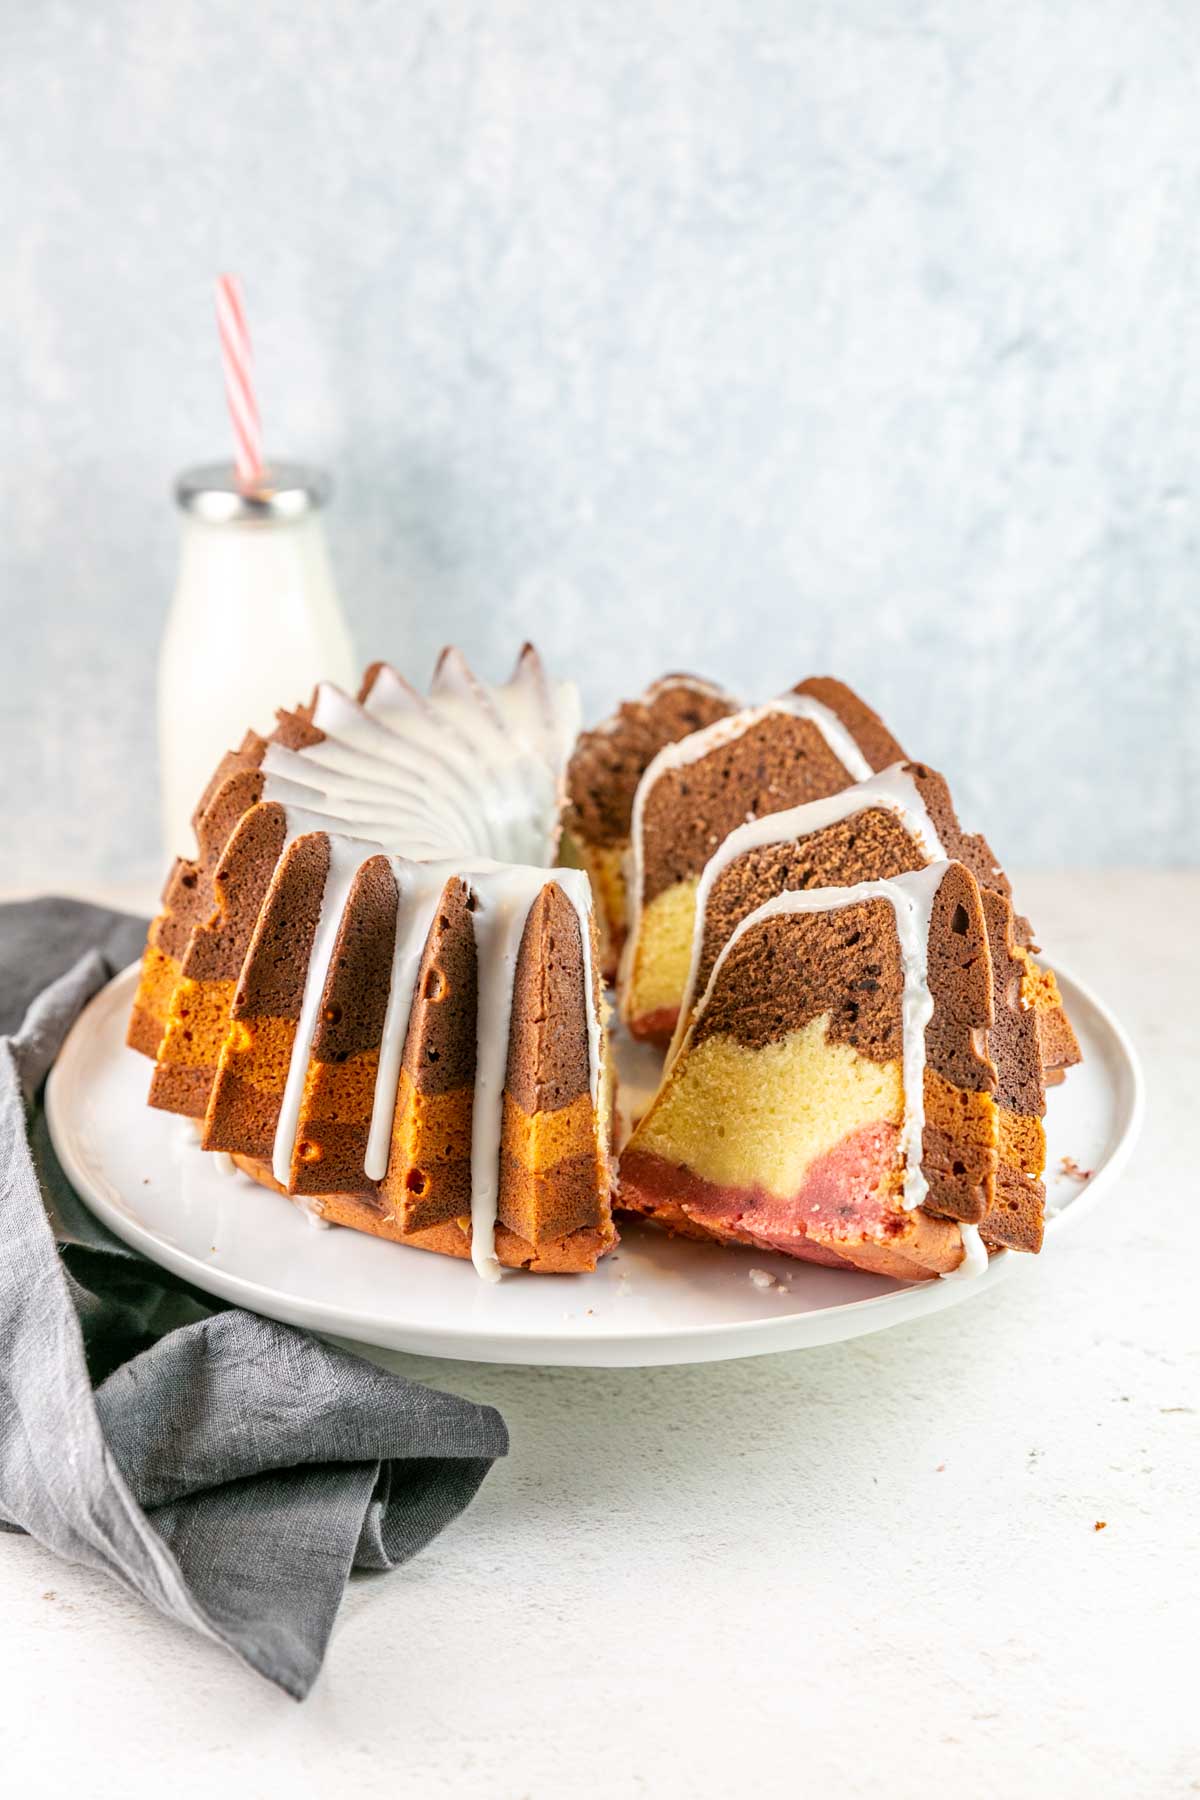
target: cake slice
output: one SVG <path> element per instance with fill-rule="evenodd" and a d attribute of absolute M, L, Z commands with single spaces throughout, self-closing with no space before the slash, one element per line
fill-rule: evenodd
<path fill-rule="evenodd" d="M 986 839 L 962 831 L 944 777 L 921 764 L 899 764 L 825 799 L 750 822 L 731 833 L 704 869 L 698 887 L 692 957 L 672 1049 L 681 1041 L 696 997 L 703 992 L 722 948 L 744 918 L 776 894 L 893 878 L 950 857 L 968 866 L 982 892 L 992 968 L 993 1017 L 987 1048 L 997 1070 L 998 1150 L 1003 1189 L 982 1228 L 986 1242 L 1031 1250 L 1040 1247 L 1044 1206 L 1044 1082 L 1036 1006 L 1029 993 L 1031 960 L 1018 946 L 1009 884 Z"/>
<path fill-rule="evenodd" d="M 880 719 L 840 682 L 814 677 L 780 698 L 725 718 L 658 752 L 639 783 L 633 805 L 629 862 L 629 929 L 621 961 L 618 993 L 622 1018 L 633 1037 L 666 1046 L 673 1032 L 688 970 L 697 883 L 706 863 L 730 833 L 745 822 L 838 792 L 905 756 Z"/>
<path fill-rule="evenodd" d="M 619 1162 L 620 1205 L 676 1232 L 776 1250 L 807 1260 L 913 1280 L 979 1266 L 986 1254 L 979 1227 L 995 1212 L 1000 1135 L 997 1068 L 989 1049 L 995 1002 L 984 898 L 964 863 L 940 861 L 889 880 L 779 894 L 740 920 L 721 952 L 657 1097 L 634 1133 Z"/>
<path fill-rule="evenodd" d="M 687 674 L 671 674 L 652 684 L 638 699 L 624 702 L 610 718 L 579 736 L 567 770 L 567 806 L 564 825 L 564 858 L 588 872 L 595 898 L 603 970 L 606 980 L 614 981 L 627 923 L 624 864 L 628 851 L 634 794 L 645 770 L 661 749 L 736 711 L 739 703 L 719 686 Z"/>

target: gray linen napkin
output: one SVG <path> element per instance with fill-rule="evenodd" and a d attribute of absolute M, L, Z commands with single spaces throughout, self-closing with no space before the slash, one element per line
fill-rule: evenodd
<path fill-rule="evenodd" d="M 48 899 L 0 907 L 0 1034 L 0 1091 L 0 1529 L 26 1531 L 67 1559 L 105 1570 L 165 1612 L 228 1647 L 296 1698 L 304 1698 L 319 1670 L 350 1570 L 388 1570 L 419 1552 L 470 1503 L 495 1458 L 507 1452 L 507 1429 L 496 1411 L 410 1382 L 307 1334 L 222 1304 L 186 1286 L 121 1244 L 83 1208 L 54 1157 L 41 1105 L 41 1085 L 70 1026 L 90 996 L 141 950 L 145 926 L 138 920 L 75 901 Z"/>

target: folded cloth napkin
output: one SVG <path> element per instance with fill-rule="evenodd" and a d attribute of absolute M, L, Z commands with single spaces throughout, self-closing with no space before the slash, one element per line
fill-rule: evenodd
<path fill-rule="evenodd" d="M 303 1332 L 221 1304 L 171 1277 L 121 1244 L 82 1207 L 54 1157 L 41 1104 L 41 1086 L 69 1028 L 89 998 L 142 948 L 145 926 L 124 915 L 60 898 L 0 906 L 0 1035 L 0 1095 L 0 1528 L 27 1532 L 67 1559 L 105 1570 L 173 1617 L 225 1645 L 296 1698 L 305 1696 L 319 1669 L 350 1570 L 389 1570 L 417 1553 L 470 1503 L 495 1458 L 508 1450 L 505 1425 L 497 1412 L 403 1379 Z"/>

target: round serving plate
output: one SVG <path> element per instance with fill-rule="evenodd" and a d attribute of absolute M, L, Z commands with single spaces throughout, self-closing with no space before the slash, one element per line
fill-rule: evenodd
<path fill-rule="evenodd" d="M 49 1079 L 46 1101 L 51 1138 L 66 1174 L 92 1211 L 124 1242 L 205 1291 L 284 1322 L 383 1348 L 485 1362 L 604 1367 L 703 1362 L 819 1345 L 855 1337 L 966 1302 L 1020 1271 L 1035 1277 L 1037 1260 L 1003 1254 L 975 1278 L 903 1284 L 857 1272 L 830 1270 L 759 1250 L 734 1250 L 675 1239 L 636 1224 L 623 1226 L 621 1244 L 591 1275 L 507 1275 L 497 1286 L 484 1283 L 466 1263 L 314 1223 L 298 1206 L 221 1167 L 199 1149 L 193 1123 L 146 1106 L 150 1064 L 123 1042 L 138 970 L 127 969 L 96 995 L 75 1023 Z M 1114 1186 L 1136 1138 L 1143 1106 L 1140 1068 L 1123 1030 L 1097 997 L 1055 966 L 1085 1060 L 1049 1098 L 1047 1115 L 1049 1220 L 1045 1254 L 1053 1255 L 1063 1232 Z"/>

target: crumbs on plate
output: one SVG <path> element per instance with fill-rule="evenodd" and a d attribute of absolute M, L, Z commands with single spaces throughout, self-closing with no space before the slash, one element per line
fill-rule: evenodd
<path fill-rule="evenodd" d="M 1095 1171 L 1081 1168 L 1074 1158 L 1065 1155 L 1060 1158 L 1060 1166 L 1061 1174 L 1068 1178 L 1082 1182 L 1090 1179 Z"/>

